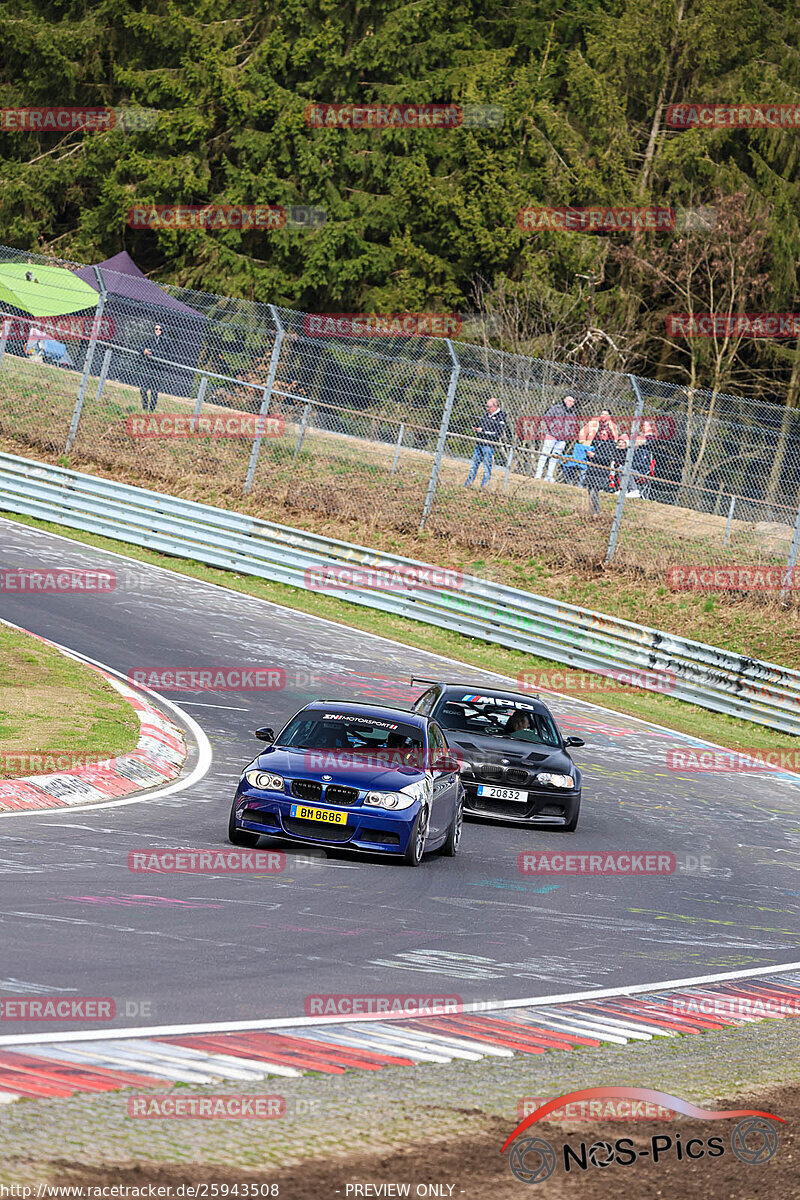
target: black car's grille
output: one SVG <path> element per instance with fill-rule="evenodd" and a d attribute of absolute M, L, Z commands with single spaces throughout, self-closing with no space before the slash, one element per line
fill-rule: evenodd
<path fill-rule="evenodd" d="M 339 825 L 327 822 L 320 822 L 284 817 L 283 822 L 286 832 L 303 837 L 328 842 L 344 842 L 350 839 L 354 831 L 354 826 Z"/>
<path fill-rule="evenodd" d="M 319 801 L 322 796 L 322 787 L 321 783 L 311 780 L 297 779 L 292 781 L 291 786 L 292 795 L 306 801 Z"/>
<path fill-rule="evenodd" d="M 473 769 L 476 778 L 491 782 L 502 782 L 504 775 L 504 770 L 502 766 L 491 764 L 484 763 L 480 764 L 476 764 Z"/>
<path fill-rule="evenodd" d="M 359 794 L 358 789 L 339 785 L 331 784 L 326 787 L 325 792 L 325 802 L 337 805 L 352 805 L 357 802 Z"/>
<path fill-rule="evenodd" d="M 529 816 L 532 808 L 531 803 L 522 803 L 475 796 L 469 798 L 469 807 L 477 812 L 500 817 L 506 817 L 521 818 Z"/>
<path fill-rule="evenodd" d="M 528 772 L 517 768 L 510 768 L 505 771 L 505 781 L 511 785 L 522 785 L 528 783 Z"/>
<path fill-rule="evenodd" d="M 513 786 L 529 785 L 530 776 L 528 771 L 517 767 L 505 767 L 498 764 L 480 763 L 472 767 L 473 777 L 483 782 Z"/>

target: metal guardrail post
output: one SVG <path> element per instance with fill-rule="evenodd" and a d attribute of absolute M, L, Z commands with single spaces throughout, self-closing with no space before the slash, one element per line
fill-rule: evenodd
<path fill-rule="evenodd" d="M 729 539 L 736 502 L 736 495 L 731 496 L 725 532 L 723 542 L 723 547 L 727 545 Z"/>
<path fill-rule="evenodd" d="M 399 427 L 398 436 L 396 443 L 394 456 L 390 473 L 391 476 L 394 476 L 396 469 L 403 440 L 405 427 L 402 422 Z"/>
<path fill-rule="evenodd" d="M 293 457 L 293 463 L 295 462 L 301 450 L 308 422 L 311 405 L 308 401 L 304 407 L 303 414 Z"/>
<path fill-rule="evenodd" d="M 626 457 L 613 521 L 606 554 L 605 562 L 609 563 L 614 557 L 629 483 L 632 471 L 636 439 L 640 430 L 644 404 L 644 399 L 634 375 L 628 375 L 629 379 L 633 388 L 636 398 L 636 404 L 634 418 L 632 422 L 630 440 Z"/>
<path fill-rule="evenodd" d="M 798 511 L 795 523 L 793 536 L 788 559 L 781 592 L 781 602 L 785 604 L 789 591 L 794 587 L 794 578 L 795 570 L 798 554 L 800 547 L 800 506 L 798 506 Z"/>
<path fill-rule="evenodd" d="M 244 489 L 244 495 L 248 494 L 252 488 L 264 430 L 274 387 L 285 332 L 276 307 L 270 303 L 269 308 L 276 327 L 276 334 L 271 355 L 267 382 L 263 391 L 259 414 L 259 419 L 250 457 Z"/>
<path fill-rule="evenodd" d="M 112 353 L 111 349 L 107 349 L 104 354 L 96 394 L 96 400 L 100 400 L 102 396 L 110 367 Z"/>
<path fill-rule="evenodd" d="M 107 293 L 101 270 L 97 265 L 93 267 L 100 289 L 100 298 L 93 321 L 92 330 L 81 380 L 65 447 L 65 454 L 70 452 L 75 440 L 82 412 L 83 405 L 98 337 L 98 331 L 105 305 Z"/>
<path fill-rule="evenodd" d="M 420 532 L 424 529 L 425 523 L 431 510 L 435 493 L 447 435 L 460 372 L 460 364 L 455 354 L 451 340 L 447 338 L 446 342 L 453 366 L 435 451 L 433 464 L 423 508 L 420 525 Z"/>
<path fill-rule="evenodd" d="M 208 376 L 203 374 L 198 388 L 198 392 L 193 413 L 193 420 L 195 421 L 200 415 L 208 383 Z"/>

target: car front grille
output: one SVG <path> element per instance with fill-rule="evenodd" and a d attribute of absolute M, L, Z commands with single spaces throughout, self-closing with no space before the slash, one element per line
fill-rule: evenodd
<path fill-rule="evenodd" d="M 485 763 L 480 764 L 476 764 L 473 769 L 475 777 L 486 782 L 502 782 L 504 775 L 504 770 L 502 766 Z"/>
<path fill-rule="evenodd" d="M 323 822 L 305 820 L 288 817 L 284 817 L 283 822 L 286 832 L 290 834 L 321 841 L 330 842 L 347 842 L 352 836 L 355 828 L 352 824 L 347 826 Z"/>
<path fill-rule="evenodd" d="M 517 767 L 505 767 L 498 764 L 480 763 L 473 766 L 472 770 L 473 776 L 477 781 L 518 787 L 533 784 L 530 774 L 527 770 Z"/>
<path fill-rule="evenodd" d="M 306 801 L 319 801 L 322 796 L 322 784 L 314 780 L 296 779 L 291 782 L 291 792 L 293 796 Z"/>
<path fill-rule="evenodd" d="M 325 792 L 325 802 L 332 804 L 345 806 L 354 804 L 358 801 L 359 791 L 355 788 L 332 784 L 326 787 Z"/>
<path fill-rule="evenodd" d="M 470 796 L 468 800 L 468 807 L 473 810 L 488 815 L 500 817 L 525 818 L 530 815 L 532 807 L 530 803 L 525 804 L 517 802 L 474 796 Z"/>

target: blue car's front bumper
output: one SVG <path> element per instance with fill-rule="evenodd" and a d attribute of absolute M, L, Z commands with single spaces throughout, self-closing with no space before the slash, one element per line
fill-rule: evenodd
<path fill-rule="evenodd" d="M 261 791 L 241 779 L 234 802 L 236 827 L 249 832 L 316 845 L 339 846 L 364 852 L 403 855 L 407 848 L 420 807 L 418 800 L 409 807 L 398 811 L 363 805 L 363 792 L 356 804 L 346 807 L 329 805 L 324 802 L 305 802 L 283 793 Z M 346 813 L 347 824 L 336 824 L 291 817 L 292 808 L 297 806 Z"/>

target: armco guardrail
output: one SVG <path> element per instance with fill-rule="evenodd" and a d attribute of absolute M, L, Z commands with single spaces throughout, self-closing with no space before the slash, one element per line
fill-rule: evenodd
<path fill-rule="evenodd" d="M 359 567 L 398 573 L 398 586 L 336 586 L 336 594 L 350 602 L 400 615 L 579 668 L 604 672 L 635 669 L 674 675 L 676 683 L 669 694 L 705 708 L 750 720 L 787 733 L 800 734 L 800 673 L 748 657 L 468 575 L 460 578 L 457 586 L 419 587 L 408 582 L 414 571 L 438 571 L 427 564 L 250 517 L 238 513 L 7 454 L 0 454 L 0 510 L 24 514 L 218 567 L 317 591 L 313 578 L 324 568 Z"/>

